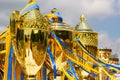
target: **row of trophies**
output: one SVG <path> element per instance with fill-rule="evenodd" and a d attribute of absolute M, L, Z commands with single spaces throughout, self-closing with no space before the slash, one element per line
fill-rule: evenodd
<path fill-rule="evenodd" d="M 30 2 L 20 11 L 14 10 L 12 13 L 10 17 L 10 24 L 8 29 L 10 36 L 10 45 L 9 43 L 10 53 L 8 59 L 10 64 L 8 64 L 8 72 L 3 74 L 8 76 L 4 76 L 4 80 L 82 80 L 89 77 L 90 80 L 95 80 L 93 79 L 99 80 L 96 74 L 100 74 L 100 73 L 93 63 L 93 62 L 99 65 L 100 66 L 102 65 L 95 61 L 98 60 L 94 57 L 97 56 L 98 35 L 97 33 L 90 28 L 90 26 L 85 23 L 85 18 L 83 14 L 81 17 L 81 23 L 77 25 L 74 29 L 67 24 L 63 22 L 63 19 L 59 12 L 56 8 L 52 9 L 51 13 L 44 16 L 40 13 L 39 7 L 34 0 L 30 0 Z M 78 45 L 77 41 L 79 42 L 81 46 Z M 91 53 L 88 55 L 84 53 L 86 53 Z M 81 39 L 82 43 L 78 40 Z M 11 64 L 12 68 L 9 68 Z M 86 46 L 83 46 L 83 42 L 84 44 Z M 112 78 L 111 76 L 112 80 L 116 80 Z"/>

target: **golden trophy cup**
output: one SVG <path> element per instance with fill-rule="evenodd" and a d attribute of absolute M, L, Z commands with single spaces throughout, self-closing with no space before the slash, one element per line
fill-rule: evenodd
<path fill-rule="evenodd" d="M 24 71 L 25 76 L 25 80 L 34 80 L 36 79 L 36 75 L 43 65 L 46 55 L 46 51 L 48 40 L 48 31 L 50 26 L 48 20 L 44 17 L 42 15 L 39 10 L 39 6 L 32 0 L 33 1 L 30 1 L 20 13 L 18 11 L 14 11 L 13 14 L 17 16 L 11 17 L 11 24 L 11 33 L 13 33 L 13 37 L 14 36 L 12 40 L 13 48 L 15 55 L 15 57 L 18 63 L 22 68 L 23 73 Z M 14 24 L 14 21 L 16 18 L 16 22 Z M 17 18 L 18 16 L 18 20 Z"/>
<path fill-rule="evenodd" d="M 63 20 L 60 14 L 59 9 L 58 11 L 55 7 L 53 10 L 52 8 L 51 14 L 47 14 L 46 17 L 48 18 L 51 23 L 51 29 L 53 34 L 54 34 L 64 43 L 71 49 L 72 45 L 71 43 L 72 39 L 72 29 L 68 24 L 64 23 L 63 23 L 62 19 Z M 49 44 L 51 48 L 51 51 L 55 61 L 57 73 L 56 72 L 56 76 L 57 74 L 56 79 L 54 79 L 53 74 L 53 72 L 52 67 L 50 72 L 49 70 L 48 77 L 50 80 L 63 80 L 62 77 L 63 74 L 62 69 L 63 68 L 67 65 L 67 60 L 68 60 L 66 56 L 64 54 L 68 52 L 62 47 L 62 46 L 55 36 L 53 36 L 52 33 L 49 37 Z M 46 63 L 49 68 L 50 68 L 51 64 L 52 65 L 48 59 L 48 57 Z"/>

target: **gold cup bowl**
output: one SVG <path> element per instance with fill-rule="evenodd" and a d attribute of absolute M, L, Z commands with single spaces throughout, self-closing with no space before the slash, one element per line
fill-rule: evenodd
<path fill-rule="evenodd" d="M 47 39 L 48 41 L 48 31 L 50 26 L 48 20 L 43 17 L 40 13 L 38 9 L 34 10 L 33 10 L 20 17 L 18 21 L 16 21 L 15 26 L 16 27 L 12 26 L 11 28 L 16 28 L 11 30 L 15 30 L 14 38 L 12 39 L 12 43 L 15 55 L 17 61 L 20 65 L 21 66 L 23 71 L 25 75 L 29 77 L 32 76 L 36 76 L 37 73 L 43 65 L 46 55 L 47 43 L 48 43 Z M 36 18 L 34 18 L 34 15 L 30 15 L 34 13 L 37 14 Z"/>
<path fill-rule="evenodd" d="M 49 37 L 49 43 L 51 47 L 52 54 L 53 54 L 56 66 L 57 71 L 57 75 L 58 75 L 56 79 L 58 78 L 58 76 L 62 75 L 61 71 L 63 67 L 64 68 L 66 66 L 67 62 L 67 57 L 64 55 L 68 53 L 63 47 L 57 39 L 54 39 L 57 37 L 51 35 Z M 70 26 L 64 23 L 51 23 L 51 27 L 53 34 L 54 32 L 56 36 L 58 36 L 61 41 L 67 45 L 65 46 L 68 46 L 71 50 L 72 43 L 71 45 L 72 37 L 72 28 L 68 27 Z M 47 59 L 46 63 L 47 65 L 51 70 L 52 71 L 53 71 L 51 67 L 51 65 L 52 65 L 48 59 Z M 54 80 L 53 77 L 54 76 L 50 76 L 54 73 L 51 72 L 49 73 L 48 74 L 49 79 Z"/>

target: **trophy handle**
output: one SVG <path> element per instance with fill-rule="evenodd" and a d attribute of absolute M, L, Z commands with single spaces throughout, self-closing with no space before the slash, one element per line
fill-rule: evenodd
<path fill-rule="evenodd" d="M 20 12 L 16 10 L 14 10 L 11 15 L 10 18 L 10 33 L 11 35 L 15 35 L 16 33 L 16 28 L 17 30 L 16 26 L 16 22 L 20 19 Z"/>

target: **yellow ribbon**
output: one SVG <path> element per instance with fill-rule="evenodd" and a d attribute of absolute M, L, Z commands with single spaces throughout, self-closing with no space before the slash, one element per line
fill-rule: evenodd
<path fill-rule="evenodd" d="M 70 55 L 73 56 L 73 54 L 70 54 L 68 55 L 65 53 L 65 55 L 69 59 L 75 63 L 83 67 L 88 70 L 91 70 L 97 73 L 100 74 L 100 72 L 92 68 L 91 68 L 79 62 L 79 61 L 77 61 L 78 59 L 77 56 L 76 57 L 74 55 L 75 59 L 70 57 Z M 64 73 L 70 80 L 74 80 L 74 78 L 72 79 L 72 77 L 67 73 L 64 68 L 62 70 Z M 61 44 L 58 42 L 59 41 L 54 38 L 60 48 L 63 51 Z M 77 60 L 76 60 L 77 59 Z M 60 63 L 61 64 L 61 63 Z M 62 65 L 61 65 L 62 66 Z"/>
<path fill-rule="evenodd" d="M 87 54 L 87 58 L 88 57 L 97 64 L 98 64 L 98 66 L 102 67 L 102 69 L 105 73 L 105 74 L 111 78 L 111 80 L 116 80 L 116 78 L 108 73 L 102 65 L 102 64 L 99 63 L 89 56 Z M 85 50 L 83 51 L 87 53 L 87 51 L 83 48 L 81 49 Z M 83 46 L 84 46 L 84 45 L 83 44 Z"/>

